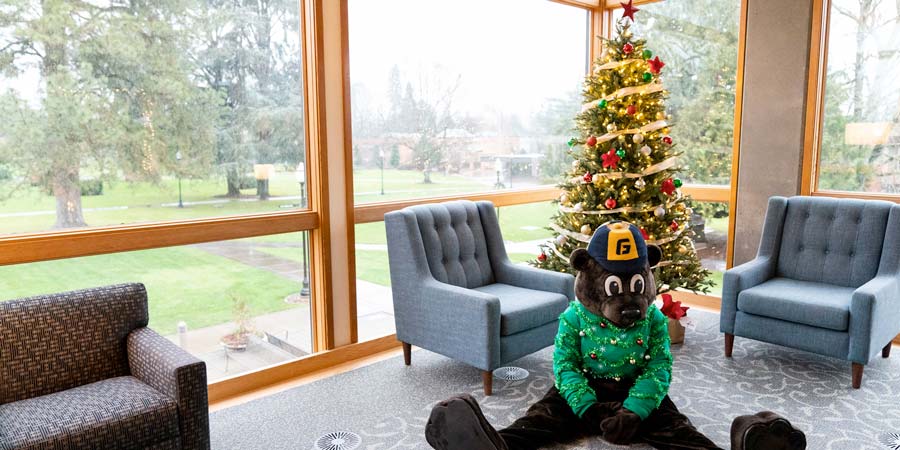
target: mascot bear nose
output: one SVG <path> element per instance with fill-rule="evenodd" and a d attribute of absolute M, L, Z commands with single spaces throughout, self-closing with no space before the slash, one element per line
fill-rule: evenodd
<path fill-rule="evenodd" d="M 629 309 L 627 310 L 622 310 L 621 313 L 622 318 L 629 320 L 634 320 L 639 318 L 642 312 L 638 309 Z"/>

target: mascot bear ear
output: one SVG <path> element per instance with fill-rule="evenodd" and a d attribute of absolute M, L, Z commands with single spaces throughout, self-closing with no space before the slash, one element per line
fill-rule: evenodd
<path fill-rule="evenodd" d="M 582 248 L 574 250 L 570 257 L 570 266 L 579 271 L 584 271 L 588 269 L 593 261 L 593 257 L 589 254 L 587 250 Z"/>
<path fill-rule="evenodd" d="M 655 267 L 661 260 L 662 256 L 660 247 L 656 245 L 652 244 L 647 244 L 647 252 L 648 262 L 651 269 Z"/>

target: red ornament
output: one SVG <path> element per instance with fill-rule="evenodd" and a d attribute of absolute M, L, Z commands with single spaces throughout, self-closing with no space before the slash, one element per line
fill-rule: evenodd
<path fill-rule="evenodd" d="M 620 158 L 612 148 L 606 153 L 601 155 L 602 161 L 602 168 L 609 168 L 616 169 L 617 165 L 621 158 Z"/>
<path fill-rule="evenodd" d="M 594 147 L 597 143 L 597 139 L 595 136 L 591 136 L 587 139 L 586 144 L 586 145 L 590 147 Z"/>
<path fill-rule="evenodd" d="M 642 338 L 638 338 L 636 341 L 637 345 L 643 345 L 644 343 L 643 339 Z"/>
<path fill-rule="evenodd" d="M 617 203 L 615 199 L 613 198 L 609 198 L 605 201 L 605 205 L 607 209 L 614 209 L 617 205 Z"/>
<path fill-rule="evenodd" d="M 657 55 L 653 60 L 648 60 L 647 63 L 649 67 L 650 72 L 654 74 L 659 74 L 661 70 L 666 64 L 660 60 Z"/>
<path fill-rule="evenodd" d="M 673 301 L 671 294 L 662 294 L 663 305 L 660 311 L 669 318 L 678 320 L 685 316 L 689 307 L 681 306 L 681 301 Z"/>
<path fill-rule="evenodd" d="M 649 240 L 649 236 L 646 230 L 642 227 L 641 226 L 640 231 L 642 236 L 645 240 Z"/>
<path fill-rule="evenodd" d="M 597 358 L 597 354 L 593 352 L 590 353 L 590 358 L 596 360 Z"/>
<path fill-rule="evenodd" d="M 583 177 L 584 182 L 587 183 L 591 183 L 593 178 L 590 172 L 586 172 Z"/>
<path fill-rule="evenodd" d="M 607 326 L 605 322 L 601 322 L 600 325 L 601 328 L 607 328 Z"/>
<path fill-rule="evenodd" d="M 633 0 L 629 0 L 627 4 L 625 3 L 620 3 L 620 5 L 623 9 L 623 18 L 626 17 L 630 18 L 634 23 L 634 13 L 639 11 L 639 9 L 633 6 Z"/>
<path fill-rule="evenodd" d="M 622 48 L 623 53 L 627 55 L 632 53 L 634 49 L 633 45 L 630 43 L 625 43 Z"/>
<path fill-rule="evenodd" d="M 628 115 L 634 115 L 637 111 L 637 110 L 636 106 L 632 104 L 627 107 L 626 111 Z"/>
<path fill-rule="evenodd" d="M 546 254 L 542 252 L 542 253 L 538 255 L 537 259 L 539 262 L 543 262 L 546 261 L 547 257 L 547 255 Z"/>
<path fill-rule="evenodd" d="M 673 220 L 670 225 L 670 229 L 671 228 L 673 232 L 678 230 L 679 226 L 677 222 Z"/>
<path fill-rule="evenodd" d="M 664 136 L 662 139 L 663 142 L 668 145 L 672 145 L 673 141 L 671 137 L 667 135 L 668 136 Z"/>
<path fill-rule="evenodd" d="M 663 192 L 668 195 L 672 195 L 675 191 L 676 189 L 674 181 L 670 178 L 668 178 L 662 182 L 660 189 Z"/>

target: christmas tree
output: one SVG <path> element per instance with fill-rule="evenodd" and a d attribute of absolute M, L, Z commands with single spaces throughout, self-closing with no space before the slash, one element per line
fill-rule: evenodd
<path fill-rule="evenodd" d="M 663 259 L 654 271 L 660 293 L 679 288 L 707 293 L 711 284 L 709 271 L 703 268 L 694 249 L 689 222 L 692 212 L 688 206 L 689 198 L 680 192 L 681 182 L 676 176 L 678 151 L 669 133 L 671 117 L 665 113 L 666 92 L 661 79 L 664 62 L 647 47 L 645 40 L 634 37 L 630 29 L 637 9 L 630 2 L 623 4 L 624 12 L 616 27 L 618 37 L 603 40 L 603 52 L 585 81 L 582 112 L 575 118 L 579 135 L 568 142 L 573 163 L 560 186 L 564 191 L 558 200 L 558 212 L 554 215 L 550 227 L 557 235 L 553 241 L 541 246 L 542 253 L 532 263 L 537 267 L 564 272 L 573 272 L 568 263 L 569 256 L 575 249 L 585 247 L 598 226 L 613 220 L 628 221 L 638 226 L 648 244 L 656 244 L 662 249 Z"/>

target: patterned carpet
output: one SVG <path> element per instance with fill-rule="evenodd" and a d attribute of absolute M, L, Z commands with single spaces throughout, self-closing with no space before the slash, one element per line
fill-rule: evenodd
<path fill-rule="evenodd" d="M 724 448 L 728 448 L 730 423 L 734 416 L 770 409 L 783 415 L 807 433 L 810 450 L 871 450 L 900 449 L 900 430 L 900 353 L 890 360 L 874 359 L 866 369 L 861 390 L 851 390 L 849 363 L 753 341 L 736 338 L 734 359 L 724 359 L 717 315 L 692 310 L 697 327 L 687 332 L 686 343 L 672 347 L 675 358 L 674 380 L 669 395 L 699 429 Z M 531 372 L 526 380 L 514 382 L 494 381 L 494 396 L 484 399 L 478 371 L 427 351 L 414 351 L 412 367 L 405 367 L 399 357 L 215 413 L 211 417 L 213 449 L 315 449 L 316 439 L 326 433 L 347 430 L 361 435 L 360 449 L 428 449 L 423 432 L 432 404 L 455 393 L 468 392 L 480 401 L 488 419 L 499 427 L 508 425 L 551 387 L 551 347 L 512 363 Z M 629 447 L 613 446 L 594 439 L 561 448 L 586 449 L 620 449 Z"/>

